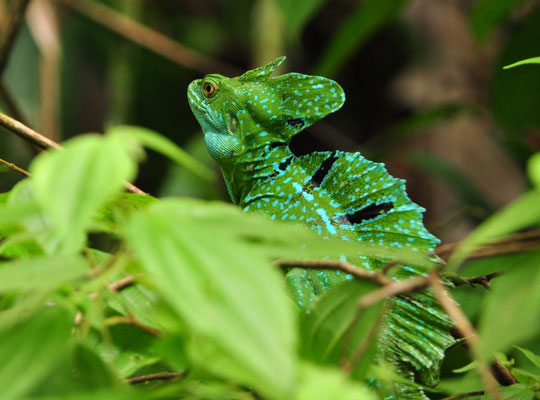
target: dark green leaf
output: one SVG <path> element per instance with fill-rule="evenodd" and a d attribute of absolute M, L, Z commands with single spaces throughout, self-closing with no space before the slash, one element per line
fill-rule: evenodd
<path fill-rule="evenodd" d="M 372 329 L 376 329 L 375 324 L 384 306 L 383 301 L 363 311 L 348 338 L 344 341 L 344 337 L 355 316 L 358 299 L 369 292 L 378 288 L 376 284 L 366 281 L 354 280 L 334 287 L 323 295 L 302 314 L 300 323 L 301 331 L 301 354 L 305 357 L 318 362 L 336 364 L 341 354 L 348 359 L 354 354 L 357 348 L 367 340 Z M 355 376 L 363 378 L 368 366 L 372 363 L 376 345 L 374 339 L 372 345 L 366 344 L 366 350 L 360 364 L 355 371 Z"/>
<path fill-rule="evenodd" d="M 480 318 L 479 327 L 480 342 L 477 349 L 479 356 L 488 360 L 495 351 L 504 352 L 514 345 L 522 343 L 538 334 L 540 330 L 540 286 L 540 270 L 537 265 L 540 261 L 536 253 L 531 253 L 532 255 L 529 259 L 516 269 L 509 271 L 493 282 L 493 288 L 486 297 L 483 313 Z"/>
<path fill-rule="evenodd" d="M 523 384 L 519 383 L 513 385 L 499 388 L 500 392 L 502 396 L 503 400 L 533 400 L 535 394 L 530 390 Z M 492 397 L 485 396 L 481 398 L 483 399 L 488 400 Z"/>
<path fill-rule="evenodd" d="M 537 367 L 540 368 L 540 356 L 536 355 L 535 353 L 531 351 L 517 346 L 513 346 L 523 353 L 527 358 L 529 360 Z"/>

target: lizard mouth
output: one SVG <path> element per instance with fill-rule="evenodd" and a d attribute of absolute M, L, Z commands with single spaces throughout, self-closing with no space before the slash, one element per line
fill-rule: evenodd
<path fill-rule="evenodd" d="M 204 106 L 200 91 L 200 80 L 195 80 L 189 85 L 188 90 L 188 102 L 193 111 L 197 111 L 197 112 L 206 114 L 208 110 Z"/>

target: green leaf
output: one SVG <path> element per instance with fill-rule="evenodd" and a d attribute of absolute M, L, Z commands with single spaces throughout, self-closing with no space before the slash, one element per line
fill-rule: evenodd
<path fill-rule="evenodd" d="M 53 151 L 39 155 L 30 167 L 33 177 L 32 181 L 36 198 L 51 221 L 54 230 L 60 241 L 58 251 L 69 253 L 78 251 L 85 243 L 85 230 L 89 225 L 94 214 L 111 198 L 122 191 L 123 182 L 131 179 L 135 172 L 135 165 L 119 137 L 105 137 L 97 135 L 85 135 L 71 140 L 67 142 L 63 151 Z"/>
<path fill-rule="evenodd" d="M 374 394 L 368 390 L 366 386 L 356 381 L 351 381 L 344 372 L 338 369 L 323 368 L 312 365 L 305 365 L 301 373 L 300 384 L 295 400 L 375 400 L 376 398 Z"/>
<path fill-rule="evenodd" d="M 521 197 L 486 220 L 479 226 L 464 240 L 459 248 L 452 256 L 448 263 L 447 267 L 449 271 L 455 271 L 470 252 L 478 246 L 500 238 L 508 234 L 527 227 L 540 223 L 540 190 L 534 190 L 525 194 Z"/>
<path fill-rule="evenodd" d="M 497 28 L 497 26 L 504 22 L 513 9 L 519 6 L 525 0 L 480 0 L 475 3 L 471 15 L 471 21 L 474 34 L 478 39 L 483 40 L 487 38 L 491 32 Z"/>
<path fill-rule="evenodd" d="M 60 360 L 64 356 L 73 325 L 73 316 L 58 306 L 52 307 L 44 308 L 16 327 L 0 332 L 0 360 L 4 360 L 0 364 L 0 387 L 2 387 L 2 397 L 6 399 L 18 398 L 28 393 L 51 371 L 55 368 Z"/>
<path fill-rule="evenodd" d="M 513 347 L 514 347 L 521 351 L 536 367 L 540 368 L 540 356 L 536 355 L 535 353 L 531 351 L 514 345 Z"/>
<path fill-rule="evenodd" d="M 289 35 L 294 41 L 298 38 L 303 28 L 310 18 L 314 16 L 317 12 L 324 4 L 327 0 L 305 0 L 301 1 L 293 0 L 277 0 L 276 2 L 282 14 Z"/>
<path fill-rule="evenodd" d="M 499 387 L 500 392 L 502 396 L 503 400 L 533 400 L 535 394 L 523 384 L 519 383 L 509 386 L 503 387 Z M 483 399 L 488 400 L 492 397 L 485 396 L 481 398 Z"/>
<path fill-rule="evenodd" d="M 366 0 L 359 3 L 356 9 L 339 28 L 325 51 L 323 56 L 314 69 L 314 74 L 329 77 L 334 76 L 343 66 L 358 48 L 369 39 L 372 35 L 391 21 L 399 14 L 408 2 L 408 0 Z"/>
<path fill-rule="evenodd" d="M 503 69 L 508 69 L 523 65 L 530 64 L 540 64 L 540 57 L 534 57 L 532 58 L 531 58 L 519 61 L 509 65 L 504 66 Z"/>
<path fill-rule="evenodd" d="M 470 363 L 460 368 L 452 370 L 453 373 L 462 373 L 467 372 L 471 370 L 477 369 L 479 365 L 479 361 L 475 360 Z"/>
<path fill-rule="evenodd" d="M 184 201 L 168 200 L 151 206 L 135 215 L 127 226 L 125 234 L 131 247 L 163 297 L 184 321 L 191 334 L 188 352 L 193 361 L 216 374 L 253 387 L 260 392 L 276 398 L 289 398 L 294 388 L 296 363 L 295 350 L 296 343 L 293 305 L 288 297 L 278 271 L 274 269 L 248 247 L 216 230 L 209 230 L 193 217 L 197 210 L 186 213 Z"/>
<path fill-rule="evenodd" d="M 538 334 L 540 330 L 540 285 L 540 270 L 538 266 L 540 259 L 537 254 L 533 253 L 528 260 L 514 270 L 507 272 L 492 283 L 492 289 L 485 298 L 484 311 L 480 318 L 478 331 L 480 339 L 477 349 L 478 355 L 485 360 L 489 359 L 494 352 L 504 352 L 514 345 L 522 343 Z"/>
<path fill-rule="evenodd" d="M 324 294 L 303 313 L 300 320 L 301 334 L 301 355 L 314 361 L 325 363 L 337 363 L 341 354 L 349 359 L 361 344 L 367 339 L 384 307 L 383 301 L 363 311 L 350 334 L 349 342 L 344 344 L 344 335 L 354 319 L 358 299 L 364 295 L 380 287 L 372 282 L 355 280 L 335 286 Z M 371 346 L 367 346 L 361 361 L 355 371 L 355 376 L 363 378 L 367 369 L 372 362 L 376 345 L 374 339 Z M 343 351 L 342 346 L 347 344 L 347 348 Z"/>
<path fill-rule="evenodd" d="M 540 153 L 536 153 L 529 159 L 528 164 L 528 174 L 531 181 L 539 190 L 540 188 Z"/>
<path fill-rule="evenodd" d="M 134 126 L 114 126 L 107 129 L 107 134 L 121 137 L 134 139 L 145 147 L 146 147 L 162 154 L 181 165 L 193 173 L 204 179 L 211 181 L 215 181 L 215 175 L 213 171 L 198 161 L 169 139 L 155 132 L 145 128 Z"/>
<path fill-rule="evenodd" d="M 53 289 L 62 283 L 71 281 L 82 276 L 88 269 L 88 264 L 83 258 L 77 255 L 71 256 L 36 257 L 7 262 L 0 263 L 0 292 L 12 291 L 16 290 L 21 291 L 46 290 Z"/>
<path fill-rule="evenodd" d="M 109 389 L 88 391 L 83 393 L 76 393 L 57 396 L 50 396 L 28 397 L 21 400 L 112 400 L 110 399 L 119 400 L 148 400 L 149 398 L 148 394 L 127 388 L 119 388 L 117 389 Z"/>

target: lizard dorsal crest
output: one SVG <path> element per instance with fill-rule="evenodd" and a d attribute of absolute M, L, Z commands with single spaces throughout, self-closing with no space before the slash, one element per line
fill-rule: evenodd
<path fill-rule="evenodd" d="M 277 58 L 264 66 L 260 67 L 247 71 L 239 77 L 240 82 L 246 82 L 259 80 L 263 78 L 268 78 L 279 66 L 287 57 L 283 56 Z"/>

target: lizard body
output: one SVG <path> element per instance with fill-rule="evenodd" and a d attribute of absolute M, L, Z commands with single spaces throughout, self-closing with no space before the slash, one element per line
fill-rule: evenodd
<path fill-rule="evenodd" d="M 406 248 L 431 252 L 438 243 L 437 239 L 426 230 L 422 222 L 423 209 L 410 200 L 405 191 L 404 181 L 388 174 L 383 164 L 368 161 L 358 153 L 334 152 L 318 152 L 299 157 L 295 156 L 288 147 L 292 136 L 342 106 L 345 100 L 342 88 L 334 81 L 322 77 L 290 73 L 271 78 L 270 74 L 283 61 L 284 57 L 232 79 L 214 73 L 191 83 L 188 89 L 189 104 L 202 128 L 208 150 L 220 166 L 232 201 L 250 212 L 264 212 L 274 219 L 304 223 L 325 237 L 335 236 L 343 240 L 366 242 L 394 248 Z M 410 380 L 416 375 L 425 384 L 436 384 L 444 352 L 455 341 L 448 332 L 452 326 L 451 321 L 436 303 L 430 292 L 424 292 L 393 298 L 379 338 L 382 357 L 395 365 L 400 373 Z M 292 269 L 286 275 L 298 305 L 306 306 L 327 289 L 348 278 L 339 272 Z M 347 261 L 372 271 L 382 268 L 384 261 L 359 255 Z M 425 398 L 422 392 L 406 385 L 395 385 L 401 392 L 398 398 Z M 422 273 L 410 267 L 402 267 L 400 278 Z"/>

